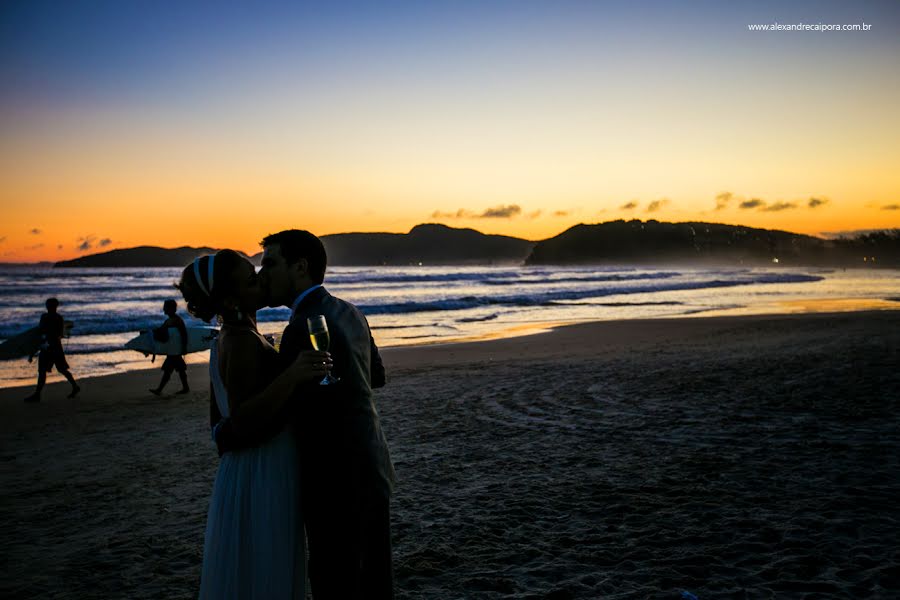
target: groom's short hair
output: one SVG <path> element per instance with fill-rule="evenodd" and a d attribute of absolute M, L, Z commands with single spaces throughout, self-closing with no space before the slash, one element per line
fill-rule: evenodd
<path fill-rule="evenodd" d="M 306 259 L 310 276 L 313 281 L 319 284 L 323 283 L 327 262 L 327 256 L 324 246 L 319 238 L 308 231 L 292 229 L 268 235 L 261 242 L 261 247 L 278 244 L 282 256 L 288 264 L 294 264 L 302 258 Z"/>

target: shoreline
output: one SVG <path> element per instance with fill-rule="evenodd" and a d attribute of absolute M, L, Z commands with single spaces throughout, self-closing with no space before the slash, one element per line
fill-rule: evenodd
<path fill-rule="evenodd" d="M 623 331 L 634 328 L 644 336 L 652 334 L 653 325 L 663 322 L 669 323 L 662 328 L 672 327 L 673 322 L 678 327 L 684 327 L 689 324 L 708 320 L 721 325 L 747 323 L 763 320 L 784 318 L 793 319 L 809 317 L 823 319 L 828 319 L 843 315 L 858 314 L 860 318 L 900 309 L 900 299 L 859 302 L 855 300 L 848 300 L 847 308 L 829 311 L 816 308 L 840 306 L 839 300 L 799 301 L 796 312 L 733 314 L 723 311 L 685 315 L 632 319 L 536 323 L 530 323 L 480 335 L 455 339 L 382 347 L 378 347 L 383 357 L 396 355 L 401 358 L 401 364 L 423 351 L 436 354 L 441 357 L 451 357 L 480 348 L 478 355 L 509 351 L 503 343 L 532 337 L 572 331 L 574 335 L 565 337 L 580 337 L 582 331 L 593 333 L 594 328 L 599 335 L 607 328 L 618 337 Z M 81 377 L 76 376 L 79 383 L 122 378 L 134 374 L 141 374 L 143 380 L 158 382 L 158 376 L 148 377 L 148 373 L 160 373 L 161 361 L 156 366 L 128 370 L 115 373 Z M 187 364 L 190 382 L 206 374 L 208 359 L 200 359 Z M 5 402 L 7 394 L 25 393 L 33 389 L 34 383 L 13 386 L 0 387 L 0 402 Z M 44 390 L 57 386 L 68 391 L 68 383 L 53 370 Z M 167 387 L 173 389 L 179 385 L 174 375 Z M 491 344 L 499 345 L 495 351 Z M 192 390 L 197 387 L 191 382 Z M 37 360 L 33 364 L 36 370 Z"/>

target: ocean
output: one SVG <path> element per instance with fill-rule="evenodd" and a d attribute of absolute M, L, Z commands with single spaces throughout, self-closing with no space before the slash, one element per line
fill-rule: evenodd
<path fill-rule="evenodd" d="M 456 341 L 525 333 L 555 324 L 599 320 L 732 314 L 783 313 L 810 310 L 813 304 L 827 308 L 900 307 L 900 270 L 762 269 L 514 266 L 510 267 L 336 267 L 329 269 L 325 285 L 332 293 L 356 304 L 366 314 L 379 347 Z M 59 313 L 76 324 L 64 345 L 76 378 L 161 366 L 139 353 L 123 349 L 124 343 L 142 331 L 163 323 L 162 303 L 169 297 L 179 302 L 179 312 L 190 326 L 204 324 L 188 315 L 175 287 L 181 268 L 125 269 L 64 269 L 24 267 L 0 267 L 0 340 L 37 325 L 46 297 L 55 296 L 61 301 Z M 0 362 L 0 387 L 27 385 L 35 381 L 36 366 L 23 359 Z M 282 331 L 290 314 L 286 308 L 260 310 L 258 317 L 261 333 Z M 208 352 L 190 354 L 189 363 L 206 361 Z M 48 380 L 61 378 L 55 372 Z"/>

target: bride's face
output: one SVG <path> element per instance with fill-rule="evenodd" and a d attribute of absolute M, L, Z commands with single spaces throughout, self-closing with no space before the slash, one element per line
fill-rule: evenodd
<path fill-rule="evenodd" d="M 254 312 L 265 305 L 265 298 L 264 291 L 261 285 L 259 276 L 254 267 L 248 260 L 241 260 L 232 272 L 233 282 L 233 299 L 238 308 L 245 312 Z"/>

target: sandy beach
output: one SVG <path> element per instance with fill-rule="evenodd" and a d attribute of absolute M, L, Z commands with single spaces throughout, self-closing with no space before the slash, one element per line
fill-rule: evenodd
<path fill-rule="evenodd" d="M 376 396 L 400 480 L 392 508 L 398 599 L 510 598 L 680 598 L 684 589 L 701 598 L 894 598 L 900 596 L 900 310 L 819 314 L 622 321 L 577 325 L 526 337 L 437 346 L 387 349 L 384 354 L 390 382 Z M 0 578 L 0 596 L 7 598 L 193 598 L 197 591 L 207 504 L 218 459 L 208 437 L 208 387 L 205 365 L 190 365 L 191 395 L 152 397 L 146 390 L 158 382 L 157 369 L 84 380 L 81 398 L 66 400 L 66 383 L 49 384 L 39 405 L 21 403 L 29 388 L 0 389 L 0 470 L 4 577 Z"/>

